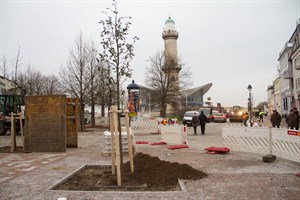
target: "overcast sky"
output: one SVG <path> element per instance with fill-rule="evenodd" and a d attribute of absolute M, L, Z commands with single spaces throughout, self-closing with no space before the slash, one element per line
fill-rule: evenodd
<path fill-rule="evenodd" d="M 133 16 L 130 34 L 140 38 L 135 47 L 135 56 L 131 66 L 133 70 L 133 79 L 139 84 L 144 85 L 145 73 L 145 67 L 149 65 L 148 59 L 165 46 L 162 37 L 163 27 L 166 19 L 170 16 L 175 22 L 179 35 L 177 42 L 178 50 L 178 55 L 181 59 L 193 72 L 191 87 L 201 86 L 210 83 L 214 84 L 204 98 L 211 97 L 213 104 L 220 103 L 225 106 L 241 105 L 246 107 L 248 95 L 247 85 L 251 84 L 253 88 L 254 105 L 267 100 L 267 86 L 272 84 L 277 74 L 278 56 L 286 41 L 289 40 L 296 27 L 296 21 L 299 16 L 299 0 L 284 0 L 280 1 L 272 0 L 233 0 L 203 1 L 199 0 L 189 1 L 180 0 L 176 1 L 158 0 L 144 1 L 146 0 L 126 1 L 119 0 L 117 5 L 121 16 Z M 99 45 L 101 28 L 98 22 L 103 16 L 102 11 L 111 6 L 111 1 L 68 1 L 64 0 L 60 1 L 49 0 L 45 1 L 27 1 L 1 0 L 0 14 L 1 18 L 0 57 L 5 56 L 9 62 L 16 56 L 19 45 L 22 57 L 22 64 L 21 68 L 26 69 L 29 63 L 45 75 L 56 74 L 66 62 L 70 48 L 74 47 L 75 41 L 81 30 L 85 39 L 92 39 Z M 132 79 L 125 83 L 125 88 Z"/>

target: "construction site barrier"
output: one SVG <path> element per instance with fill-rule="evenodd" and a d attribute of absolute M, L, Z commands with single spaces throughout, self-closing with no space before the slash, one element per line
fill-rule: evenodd
<path fill-rule="evenodd" d="M 294 132 L 296 131 L 284 128 L 258 127 L 232 126 L 222 126 L 222 137 L 224 146 L 225 146 L 233 150 L 262 154 L 269 154 L 284 158 L 296 162 L 300 162 L 300 138 L 297 134 L 289 134 L 291 131 Z"/>
<path fill-rule="evenodd" d="M 187 130 L 186 126 L 180 125 L 176 124 L 178 125 L 169 125 L 161 126 L 161 131 L 162 141 L 168 144 L 178 144 L 176 145 L 182 144 L 186 144 L 187 138 Z"/>
<path fill-rule="evenodd" d="M 160 133 L 160 123 L 155 119 L 150 119 L 148 120 L 142 120 L 132 121 L 131 124 L 131 130 L 132 130 L 134 134 L 141 134 Z"/>

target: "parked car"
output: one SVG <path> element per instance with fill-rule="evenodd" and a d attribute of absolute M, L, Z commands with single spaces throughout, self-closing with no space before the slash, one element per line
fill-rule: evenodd
<path fill-rule="evenodd" d="M 188 126 L 192 126 L 192 118 L 195 112 L 197 116 L 199 116 L 199 112 L 197 111 L 187 111 L 184 115 L 182 122 L 183 124 Z"/>
<path fill-rule="evenodd" d="M 224 114 L 227 116 L 225 117 L 230 118 L 232 115 L 232 113 L 228 112 Z"/>
<path fill-rule="evenodd" d="M 214 121 L 214 119 L 215 115 L 216 115 L 220 112 L 216 110 L 212 110 L 212 114 L 211 118 L 212 116 L 212 121 Z"/>
<path fill-rule="evenodd" d="M 214 122 L 226 122 L 227 118 L 225 114 L 223 113 L 218 113 L 214 115 Z"/>

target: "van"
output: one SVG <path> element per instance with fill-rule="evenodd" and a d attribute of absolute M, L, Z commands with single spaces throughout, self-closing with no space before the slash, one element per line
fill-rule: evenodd
<path fill-rule="evenodd" d="M 185 125 L 190 126 L 192 126 L 192 118 L 194 115 L 195 112 L 197 116 L 199 116 L 199 112 L 197 111 L 187 111 L 184 115 L 182 123 Z"/>

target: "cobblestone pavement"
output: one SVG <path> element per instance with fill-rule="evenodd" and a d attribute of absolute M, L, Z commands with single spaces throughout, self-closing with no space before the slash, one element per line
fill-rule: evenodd
<path fill-rule="evenodd" d="M 110 165 L 110 157 L 103 156 L 103 130 L 94 129 L 88 132 L 79 132 L 79 148 L 68 148 L 65 153 L 0 153 L 0 199 L 49 199 L 54 200 L 60 197 L 64 197 L 69 200 L 78 199 L 128 199 L 132 200 L 145 199 L 242 199 L 299 199 L 300 193 L 300 177 L 296 177 L 296 173 L 300 172 L 300 164 L 279 158 L 274 163 L 263 163 L 261 155 L 238 152 L 232 152 L 222 155 L 210 155 L 205 153 L 204 148 L 211 146 L 222 146 L 221 128 L 224 124 L 219 123 L 217 124 L 212 123 L 207 125 L 206 135 L 194 135 L 190 127 L 188 131 L 188 142 L 189 148 L 174 150 L 169 150 L 164 146 L 152 146 L 145 144 L 137 145 L 137 151 L 149 154 L 171 162 L 185 163 L 197 169 L 207 172 L 209 177 L 196 181 L 185 181 L 185 191 L 169 192 L 108 192 L 62 191 L 52 190 L 51 188 L 80 168 L 85 165 Z M 146 141 L 151 142 L 160 141 L 160 134 L 144 134 L 135 136 L 136 140 Z M 9 136 L 0 136 L 0 145 L 9 144 Z M 125 155 L 124 162 L 129 159 Z"/>
<path fill-rule="evenodd" d="M 4 154 L 0 154 L 0 183 L 5 181 L 16 177 L 23 174 L 24 172 L 28 172 L 35 169 L 39 167 L 47 164 L 51 162 L 56 161 L 61 158 L 62 158 L 67 154 L 12 154 L 2 153 Z"/>

